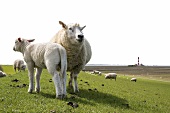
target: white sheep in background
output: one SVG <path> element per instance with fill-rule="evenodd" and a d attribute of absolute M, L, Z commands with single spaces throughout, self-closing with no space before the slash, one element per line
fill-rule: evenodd
<path fill-rule="evenodd" d="M 0 71 L 0 77 L 5 77 L 6 75 L 7 74 L 2 71 Z"/>
<path fill-rule="evenodd" d="M 29 43 L 34 41 L 34 39 L 30 40 L 18 38 L 19 39 L 16 39 L 14 47 L 14 51 L 17 51 L 22 53 L 25 61 L 27 65 L 29 78 L 30 83 L 29 84 L 28 92 L 31 93 L 32 93 L 33 89 L 33 82 L 34 76 L 33 78 L 34 70 L 34 66 L 36 69 L 35 77 L 36 79 L 36 83 L 35 90 L 36 92 L 40 92 L 40 77 L 43 68 L 47 68 L 48 72 L 52 75 L 52 79 L 53 79 L 56 91 L 56 97 L 60 99 L 64 98 L 66 95 L 66 78 L 67 60 L 66 51 L 60 44 L 54 43 L 47 43 L 33 44 Z M 60 73 L 57 72 L 57 69 L 60 68 Z M 60 64 L 62 65 L 59 65 Z"/>
<path fill-rule="evenodd" d="M 63 29 L 58 32 L 50 41 L 51 42 L 59 43 L 60 44 L 66 49 L 67 55 L 67 65 L 68 63 L 67 71 L 71 72 L 70 75 L 69 86 L 72 87 L 74 88 L 74 92 L 79 92 L 77 81 L 78 74 L 79 74 L 81 70 L 83 70 L 85 66 L 89 61 L 91 58 L 92 54 L 91 47 L 89 43 L 85 38 L 82 32 L 82 30 L 86 27 L 80 27 L 79 24 L 71 24 L 67 25 L 60 21 L 59 20 L 59 24 L 62 25 Z M 74 87 L 73 87 L 72 82 L 73 80 L 74 82 Z"/>
<path fill-rule="evenodd" d="M 105 79 L 115 79 L 116 82 L 116 80 L 117 74 L 115 73 L 109 73 L 105 74 Z"/>
<path fill-rule="evenodd" d="M 101 75 L 102 73 L 102 72 L 95 70 L 93 70 L 93 73 L 96 74 Z"/>
<path fill-rule="evenodd" d="M 16 69 L 19 69 L 17 70 L 21 72 L 21 70 L 24 70 L 25 72 L 26 65 L 25 65 L 23 60 L 18 59 L 14 61 L 13 67 L 16 73 Z"/>
<path fill-rule="evenodd" d="M 137 79 L 135 78 L 131 78 L 131 81 L 135 81 L 136 83 Z"/>
<path fill-rule="evenodd" d="M 102 72 L 99 72 L 99 75 L 102 75 Z"/>

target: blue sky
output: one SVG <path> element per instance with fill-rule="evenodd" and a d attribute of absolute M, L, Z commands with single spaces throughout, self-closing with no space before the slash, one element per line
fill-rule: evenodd
<path fill-rule="evenodd" d="M 12 51 L 15 39 L 19 37 L 26 38 L 36 38 L 34 43 L 47 42 L 54 36 L 61 27 L 58 23 L 60 20 L 66 23 L 78 23 L 83 26 L 86 25 L 84 32 L 85 37 L 87 38 L 91 45 L 93 54 L 89 64 L 115 64 L 124 65 L 133 64 L 137 63 L 137 57 L 140 57 L 140 63 L 143 63 L 145 65 L 170 65 L 170 55 L 169 51 L 170 45 L 169 41 L 170 35 L 170 1 L 166 0 L 141 0 L 143 1 L 135 0 L 88 0 L 84 1 L 78 0 L 74 0 L 70 1 L 64 0 L 57 1 L 57 0 L 7 0 L 3 1 L 0 1 L 0 12 L 1 16 L 0 21 L 0 49 L 1 53 L 0 64 L 13 64 L 14 59 L 22 59 L 22 54 Z"/>

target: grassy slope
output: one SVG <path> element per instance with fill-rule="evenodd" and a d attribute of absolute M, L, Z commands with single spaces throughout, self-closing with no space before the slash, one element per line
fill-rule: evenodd
<path fill-rule="evenodd" d="M 127 113 L 152 113 L 150 112 L 159 113 L 165 113 L 170 111 L 170 100 L 169 96 L 170 92 L 170 82 L 163 82 L 150 80 L 139 78 L 137 82 L 130 82 L 130 77 L 119 75 L 117 81 L 111 80 L 105 80 L 103 76 L 96 76 L 81 72 L 78 78 L 80 93 L 76 94 L 71 94 L 71 91 L 68 87 L 68 98 L 63 100 L 55 99 L 55 91 L 53 82 L 48 82 L 51 78 L 46 69 L 43 72 L 41 78 L 41 93 L 37 94 L 35 93 L 31 94 L 27 93 L 28 85 L 28 79 L 27 72 L 23 72 L 15 74 L 14 73 L 11 66 L 3 67 L 4 71 L 8 70 L 8 74 L 14 74 L 7 77 L 0 78 L 0 112 L 33 112 L 40 113 L 44 112 L 46 113 L 51 111 L 49 110 L 53 110 L 57 112 L 61 112 L 66 113 L 64 112 L 90 113 L 94 112 L 95 113 L 115 112 L 122 113 L 120 112 Z M 66 103 L 70 101 L 76 103 L 78 103 L 79 107 L 73 108 Z M 10 82 L 14 79 L 18 79 L 18 82 Z M 26 87 L 22 86 L 26 83 Z"/>

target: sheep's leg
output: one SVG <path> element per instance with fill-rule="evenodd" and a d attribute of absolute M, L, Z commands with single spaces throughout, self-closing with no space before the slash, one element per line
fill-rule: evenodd
<path fill-rule="evenodd" d="M 63 98 L 65 98 L 67 93 L 66 88 L 66 81 L 67 75 L 65 71 L 62 76 L 61 74 L 60 76 L 61 80 L 60 78 L 61 81 L 62 89 Z"/>
<path fill-rule="evenodd" d="M 73 73 L 71 71 L 70 76 L 69 83 L 69 87 L 73 88 L 72 82 L 73 80 Z"/>
<path fill-rule="evenodd" d="M 40 91 L 40 77 L 42 72 L 42 68 L 36 68 L 36 72 L 35 77 L 36 81 L 35 90 L 38 94 Z"/>
<path fill-rule="evenodd" d="M 33 87 L 34 75 L 34 65 L 31 63 L 27 63 L 28 71 L 29 81 L 29 85 L 28 92 L 31 93 L 32 93 L 33 89 L 34 85 Z"/>
<path fill-rule="evenodd" d="M 62 92 L 61 83 L 60 77 L 57 71 L 56 72 L 56 68 L 55 64 L 54 66 L 47 62 L 47 64 L 46 62 L 48 72 L 52 75 L 52 79 L 54 83 L 56 92 L 56 98 L 62 99 L 62 94 L 63 96 Z"/>
<path fill-rule="evenodd" d="M 61 83 L 59 73 L 58 75 L 57 71 L 55 71 L 53 77 L 52 78 L 55 86 L 56 92 L 56 98 L 62 99 L 63 95 L 62 92 Z"/>
<path fill-rule="evenodd" d="M 75 93 L 79 92 L 78 86 L 77 79 L 78 74 L 73 74 L 74 84 L 74 91 Z"/>
<path fill-rule="evenodd" d="M 14 67 L 15 73 L 16 71 L 16 67 Z"/>
<path fill-rule="evenodd" d="M 20 68 L 18 66 L 18 72 L 20 72 Z"/>

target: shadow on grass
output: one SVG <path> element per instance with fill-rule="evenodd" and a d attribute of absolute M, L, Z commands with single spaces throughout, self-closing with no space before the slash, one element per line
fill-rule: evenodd
<path fill-rule="evenodd" d="M 113 95 L 96 91 L 91 90 L 91 91 L 84 89 L 80 89 L 80 92 L 76 94 L 70 92 L 72 92 L 69 88 L 68 90 L 68 94 L 71 94 L 66 98 L 62 100 L 68 102 L 70 101 L 79 103 L 86 104 L 94 106 L 95 106 L 97 102 L 99 104 L 103 104 L 113 107 L 118 107 L 126 109 L 130 109 L 130 107 L 127 100 L 123 99 Z M 51 94 L 42 92 L 40 92 L 40 96 L 41 95 L 47 98 L 52 98 L 52 99 L 56 98 L 56 95 L 55 94 Z"/>
<path fill-rule="evenodd" d="M 56 95 L 54 94 L 46 93 L 41 91 L 39 94 L 47 98 L 52 98 L 52 99 L 56 98 Z"/>
<path fill-rule="evenodd" d="M 94 103 L 103 104 L 113 107 L 117 107 L 126 108 L 124 109 L 128 108 L 129 109 L 130 107 L 127 100 L 120 98 L 116 96 L 110 94 L 104 93 L 97 91 L 89 90 L 91 91 L 84 89 L 80 89 L 80 92 L 76 95 L 81 98 L 78 98 L 78 103 L 80 99 L 81 101 L 82 99 L 87 101 L 91 101 L 91 103 L 93 103 L 95 105 Z"/>

